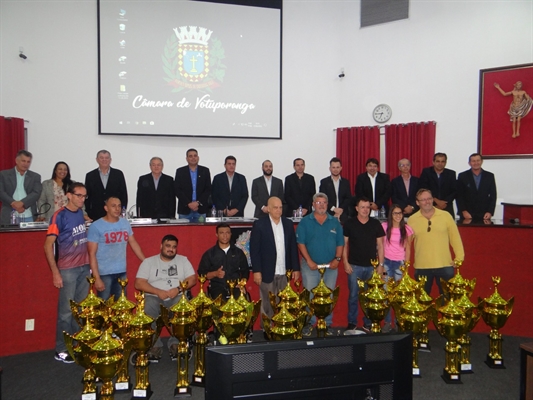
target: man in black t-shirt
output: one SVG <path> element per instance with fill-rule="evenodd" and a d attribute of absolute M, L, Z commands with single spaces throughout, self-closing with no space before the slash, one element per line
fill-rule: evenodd
<path fill-rule="evenodd" d="M 384 271 L 383 265 L 384 257 L 383 240 L 385 233 L 379 221 L 373 218 L 369 217 L 371 209 L 369 199 L 362 197 L 356 200 L 355 208 L 357 212 L 357 217 L 347 220 L 343 227 L 345 243 L 343 254 L 344 269 L 348 276 L 349 297 L 348 304 L 348 325 L 345 335 L 355 334 L 355 330 L 357 326 L 359 301 L 358 300 L 359 289 L 357 279 L 365 281 L 369 280 L 373 273 L 373 268 L 370 261 L 377 257 L 379 261 L 377 272 L 382 275 Z M 365 316 L 364 321 L 364 330 L 369 330 L 370 326 L 370 322 Z"/>

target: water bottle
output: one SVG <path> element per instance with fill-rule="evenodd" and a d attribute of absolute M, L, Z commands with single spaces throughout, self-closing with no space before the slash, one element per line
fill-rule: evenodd
<path fill-rule="evenodd" d="M 379 212 L 379 218 L 382 219 L 386 219 L 386 211 L 384 206 L 382 206 Z"/>
<path fill-rule="evenodd" d="M 10 222 L 11 225 L 18 225 L 19 223 L 19 221 L 18 212 L 13 208 L 11 213 Z"/>
<path fill-rule="evenodd" d="M 300 217 L 300 219 L 303 215 L 303 210 L 302 205 L 299 205 L 298 212 L 298 217 Z"/>
<path fill-rule="evenodd" d="M 216 217 L 217 215 L 217 213 L 215 205 L 213 205 L 211 211 L 210 216 L 212 217 Z"/>
<path fill-rule="evenodd" d="M 121 217 L 124 218 L 126 218 L 126 208 L 124 207 L 122 207 Z"/>

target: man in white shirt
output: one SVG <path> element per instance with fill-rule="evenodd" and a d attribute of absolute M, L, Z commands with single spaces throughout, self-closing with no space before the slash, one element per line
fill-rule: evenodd
<path fill-rule="evenodd" d="M 254 218 L 259 218 L 268 215 L 268 211 L 267 202 L 270 196 L 277 196 L 283 202 L 283 182 L 278 178 L 272 176 L 273 170 L 273 163 L 269 160 L 265 160 L 262 164 L 263 175 L 253 180 L 251 191 L 252 192 L 251 196 L 255 206 Z"/>

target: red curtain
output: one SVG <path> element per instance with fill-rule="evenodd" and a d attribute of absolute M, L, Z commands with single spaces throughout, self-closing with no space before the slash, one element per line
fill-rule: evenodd
<path fill-rule="evenodd" d="M 436 121 L 430 121 L 428 122 L 412 123 L 393 125 L 386 125 L 385 130 L 386 162 L 386 173 L 390 175 L 391 179 L 399 175 L 398 162 L 401 159 L 406 158 L 411 161 L 411 174 L 414 176 L 419 176 L 423 168 L 432 165 L 432 161 L 435 151 Z"/>
<path fill-rule="evenodd" d="M 380 159 L 380 134 L 378 126 L 369 127 L 361 127 L 337 128 L 336 145 L 336 152 L 337 156 L 342 162 L 343 169 L 342 172 L 342 177 L 349 180 L 352 194 L 353 194 L 357 175 L 362 174 L 365 170 L 365 163 L 368 158 L 373 158 Z"/>
<path fill-rule="evenodd" d="M 8 118 L 0 116 L 0 170 L 3 170 L 13 168 L 15 164 L 15 158 L 18 151 L 25 148 L 24 125 L 24 120 L 20 118 Z"/>

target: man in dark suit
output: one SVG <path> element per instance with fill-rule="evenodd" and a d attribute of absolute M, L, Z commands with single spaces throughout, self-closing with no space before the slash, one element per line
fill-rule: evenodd
<path fill-rule="evenodd" d="M 19 150 L 16 156 L 14 168 L 6 170 L 0 172 L 0 200 L 2 204 L 0 215 L 0 225 L 10 225 L 11 213 L 13 209 L 18 213 L 19 222 L 30 222 L 34 220 L 34 216 L 37 212 L 36 204 L 41 194 L 41 176 L 38 174 L 29 170 L 32 160 L 32 154 L 25 150 Z"/>
<path fill-rule="evenodd" d="M 164 165 L 163 160 L 158 157 L 152 157 L 150 164 L 151 173 L 139 177 L 137 185 L 137 191 L 136 204 L 138 217 L 149 218 L 175 218 L 176 200 L 174 190 L 174 181 L 172 177 L 162 173 Z"/>
<path fill-rule="evenodd" d="M 351 201 L 351 193 L 350 184 L 348 180 L 341 177 L 342 166 L 340 158 L 334 157 L 330 161 L 330 166 L 329 168 L 331 175 L 325 178 L 320 181 L 319 192 L 323 193 L 327 195 L 329 208 L 328 213 L 343 221 L 348 218 L 348 211 Z"/>
<path fill-rule="evenodd" d="M 485 220 L 489 220 L 494 214 L 496 203 L 497 194 L 494 174 L 482 169 L 483 157 L 478 153 L 473 153 L 469 158 L 469 164 L 472 169 L 459 173 L 457 183 L 457 203 L 458 213 L 461 219 L 478 221 Z"/>
<path fill-rule="evenodd" d="M 174 181 L 175 189 L 175 193 L 178 199 L 178 210 L 179 218 L 189 219 L 192 222 L 197 222 L 201 216 L 205 219 L 209 206 L 209 198 L 211 194 L 211 180 L 209 168 L 199 165 L 199 158 L 197 150 L 192 148 L 186 151 L 186 158 L 188 165 L 177 169 Z"/>
<path fill-rule="evenodd" d="M 252 200 L 256 207 L 255 208 L 254 217 L 257 218 L 263 217 L 268 215 L 267 202 L 270 196 L 275 196 L 281 199 L 283 204 L 283 182 L 278 178 L 272 176 L 273 170 L 273 163 L 269 160 L 265 160 L 262 165 L 263 176 L 254 179 L 252 183 L 251 196 Z"/>
<path fill-rule="evenodd" d="M 254 281 L 260 288 L 261 306 L 262 312 L 271 318 L 274 313 L 269 300 L 269 292 L 275 295 L 285 288 L 287 284 L 286 271 L 293 270 L 292 277 L 297 281 L 300 276 L 300 267 L 298 259 L 298 251 L 294 227 L 292 221 L 282 216 L 283 212 L 283 207 L 281 199 L 277 197 L 269 197 L 268 202 L 268 218 L 261 218 L 254 222 L 250 239 L 250 254 Z"/>
<path fill-rule="evenodd" d="M 355 197 L 358 198 L 364 197 L 370 200 L 370 206 L 371 210 L 370 217 L 379 217 L 379 210 L 384 206 L 386 214 L 388 211 L 388 205 L 391 195 L 391 188 L 389 175 L 379 172 L 379 161 L 375 158 L 369 158 L 366 162 L 366 172 L 357 176 L 355 188 Z"/>
<path fill-rule="evenodd" d="M 447 161 L 447 155 L 444 153 L 435 153 L 433 160 L 433 166 L 431 167 L 424 168 L 419 179 L 419 189 L 427 189 L 431 191 L 433 198 L 435 207 L 439 209 L 448 211 L 454 219 L 453 201 L 456 196 L 456 172 L 452 170 L 445 168 Z"/>
<path fill-rule="evenodd" d="M 410 216 L 419 209 L 416 203 L 416 194 L 418 190 L 418 177 L 413 176 L 410 174 L 411 164 L 408 159 L 401 159 L 398 163 L 398 167 L 400 171 L 400 175 L 391 181 L 392 194 L 391 197 L 393 204 L 398 204 L 402 209 L 404 216 Z"/>
<path fill-rule="evenodd" d="M 106 215 L 107 214 L 104 208 L 105 200 L 110 197 L 115 197 L 120 199 L 122 207 L 127 208 L 128 198 L 126 185 L 124 176 L 121 170 L 111 168 L 110 165 L 112 160 L 110 152 L 106 150 L 100 150 L 97 154 L 96 160 L 99 166 L 98 168 L 86 174 L 85 183 L 88 198 L 85 201 L 85 208 L 88 215 L 94 221 Z"/>
<path fill-rule="evenodd" d="M 292 218 L 293 210 L 297 210 L 301 205 L 304 216 L 312 211 L 312 198 L 316 191 L 316 186 L 314 177 L 310 174 L 304 173 L 305 167 L 305 162 L 302 158 L 297 158 L 293 161 L 293 165 L 295 172 L 285 178 L 284 197 L 287 209 L 285 215 Z"/>
<path fill-rule="evenodd" d="M 249 195 L 246 179 L 243 175 L 235 172 L 236 164 L 236 158 L 233 156 L 227 156 L 224 164 L 226 171 L 216 175 L 213 180 L 212 187 L 212 200 L 217 210 L 224 210 L 224 215 L 230 217 L 243 217 L 245 208 Z"/>

